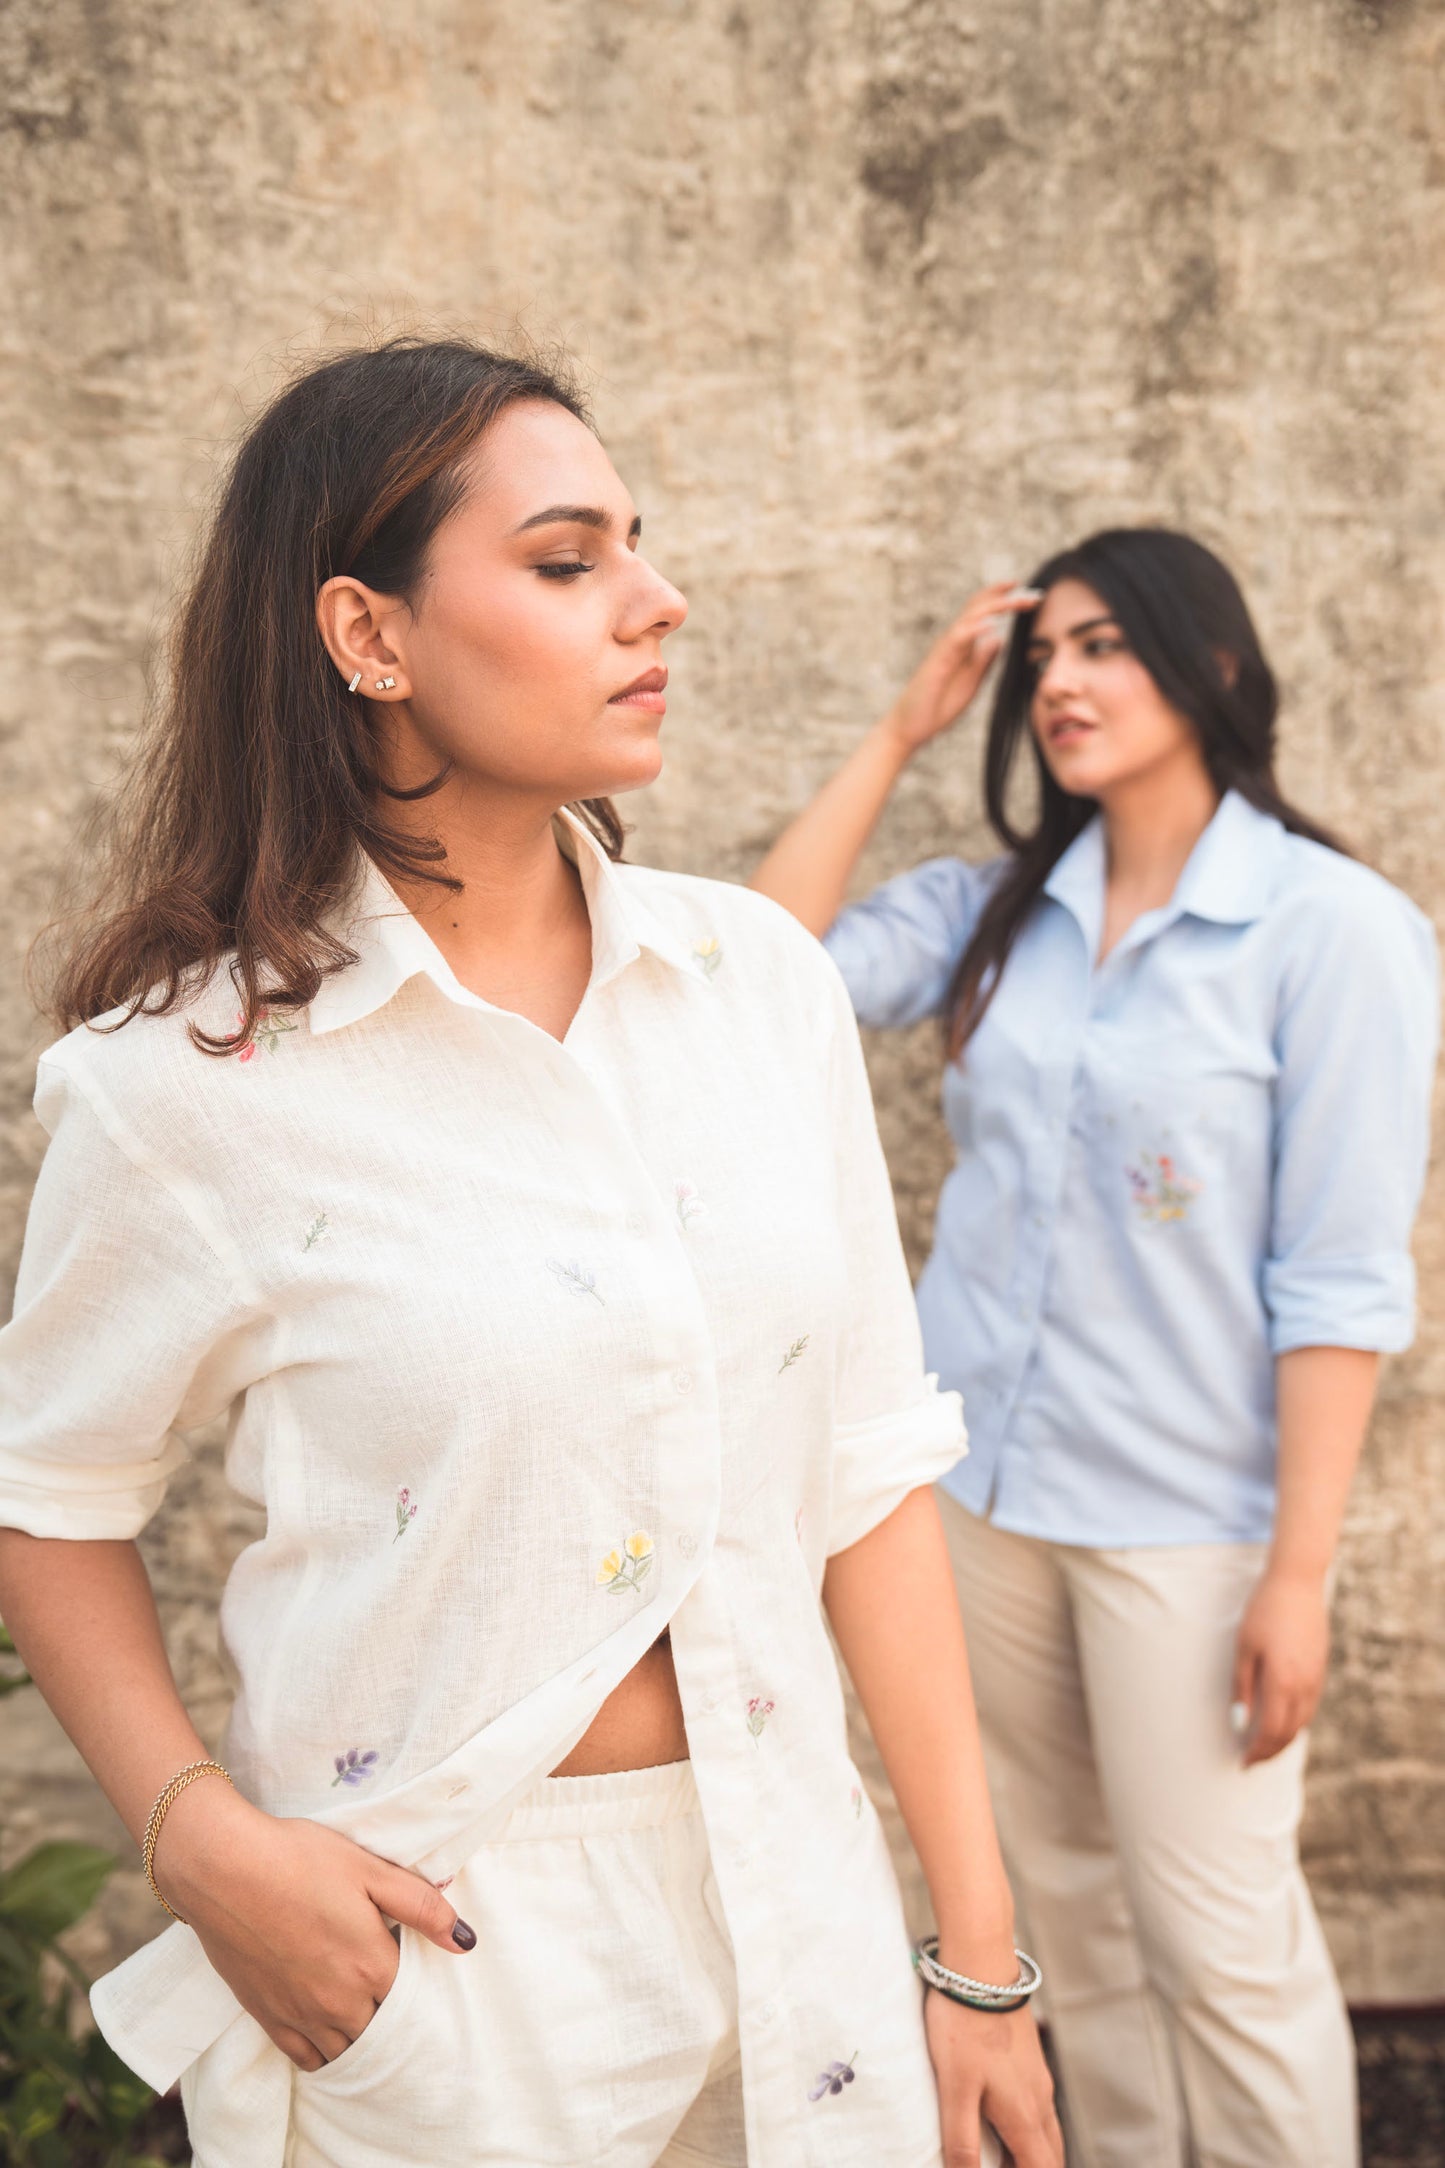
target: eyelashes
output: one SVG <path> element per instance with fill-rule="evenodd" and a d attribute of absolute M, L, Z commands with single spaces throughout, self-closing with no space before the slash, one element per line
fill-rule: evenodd
<path fill-rule="evenodd" d="M 596 567 L 587 563 L 576 561 L 540 565 L 535 568 L 539 575 L 546 579 L 567 582 L 585 573 L 591 572 Z"/>

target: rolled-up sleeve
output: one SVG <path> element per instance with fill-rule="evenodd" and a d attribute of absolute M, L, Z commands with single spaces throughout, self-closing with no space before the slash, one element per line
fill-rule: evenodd
<path fill-rule="evenodd" d="M 220 1376 L 247 1309 L 224 1267 L 170 1189 L 120 1150 L 82 1090 L 59 1069 L 43 1061 L 35 1107 L 51 1136 L 28 1218 L 12 1320 L 0 1333 L 0 1524 L 46 1538 L 127 1539 L 139 1533 L 161 1502 L 170 1473 L 185 1455 L 176 1432 L 218 1414 L 233 1390 Z"/>
<path fill-rule="evenodd" d="M 1413 1335 L 1415 1277 L 1409 1246 L 1427 1160 L 1430 1098 L 1438 1031 L 1438 957 L 1431 925 L 1399 892 L 1363 874 L 1323 935 L 1317 923 L 1284 987 L 1276 1039 L 1275 1154 L 1269 1251 L 1262 1276 L 1273 1354 L 1317 1344 L 1393 1353 L 1408 1346 Z"/>
<path fill-rule="evenodd" d="M 832 1099 L 844 1273 L 846 1277 L 845 1320 L 837 1357 L 832 1494 L 827 1546 L 830 1555 L 859 1541 L 915 1490 L 945 1474 L 967 1451 L 960 1398 L 955 1392 L 939 1392 L 935 1377 L 925 1374 L 921 1335 L 857 1029 L 842 985 L 835 979 L 836 998 L 832 1037 Z"/>
<path fill-rule="evenodd" d="M 842 976 L 859 1022 L 870 1027 L 904 1027 L 942 1011 L 955 971 L 975 927 L 999 861 L 977 868 L 955 858 L 943 857 L 925 862 L 879 886 L 871 895 L 843 910 L 823 940 Z"/>

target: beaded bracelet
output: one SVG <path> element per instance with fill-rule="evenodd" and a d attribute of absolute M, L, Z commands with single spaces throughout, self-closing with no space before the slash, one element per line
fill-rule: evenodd
<path fill-rule="evenodd" d="M 142 1844 L 142 1860 L 147 1881 L 156 1899 L 174 1919 L 181 1919 L 159 1889 L 154 1872 L 154 1859 L 157 1842 L 165 1817 L 175 1800 L 188 1785 L 205 1775 L 218 1775 L 228 1783 L 233 1782 L 228 1772 L 217 1762 L 209 1758 L 201 1758 L 177 1772 L 159 1794 L 150 1812 Z"/>
<path fill-rule="evenodd" d="M 1014 1953 L 1020 1964 L 1019 1978 L 1005 1987 L 979 1981 L 945 1967 L 937 1957 L 939 1936 L 925 1937 L 914 1945 L 912 1955 L 914 1968 L 926 1985 L 947 1998 L 968 2007 L 1001 2014 L 1020 2008 L 1037 1992 L 1042 1983 L 1042 1972 L 1036 1961 L 1025 1952 L 1016 1948 Z"/>

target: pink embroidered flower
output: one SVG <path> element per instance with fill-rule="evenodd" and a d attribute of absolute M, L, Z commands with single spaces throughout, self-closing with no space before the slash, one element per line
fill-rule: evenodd
<path fill-rule="evenodd" d="M 679 1179 L 673 1184 L 676 1216 L 681 1227 L 685 1230 L 697 1219 L 706 1214 L 707 1207 L 695 1184 L 685 1179 Z"/>
<path fill-rule="evenodd" d="M 863 1804 L 863 1795 L 861 1789 L 856 1785 L 851 1788 L 850 1795 L 850 1801 L 855 1819 L 861 1819 Z"/>
<path fill-rule="evenodd" d="M 250 1038 L 237 1049 L 237 1059 L 243 1063 L 252 1061 L 262 1049 L 269 1054 L 276 1051 L 281 1036 L 299 1029 L 296 1020 L 274 1010 L 261 1010 L 257 1015 Z M 245 1027 L 244 1011 L 238 1010 L 232 1029 L 238 1031 Z"/>
<path fill-rule="evenodd" d="M 408 1486 L 403 1486 L 398 1489 L 396 1500 L 396 1531 L 393 1541 L 397 1541 L 408 1529 L 418 1510 L 418 1504 L 412 1497 Z"/>
<path fill-rule="evenodd" d="M 756 1743 L 775 1708 L 774 1700 L 754 1696 L 746 1703 L 746 1718 L 747 1728 Z"/>
<path fill-rule="evenodd" d="M 1193 1202 L 1204 1186 L 1200 1179 L 1178 1173 L 1171 1155 L 1142 1152 L 1138 1164 L 1124 1168 L 1135 1206 L 1142 1220 L 1152 1225 L 1184 1220 Z"/>

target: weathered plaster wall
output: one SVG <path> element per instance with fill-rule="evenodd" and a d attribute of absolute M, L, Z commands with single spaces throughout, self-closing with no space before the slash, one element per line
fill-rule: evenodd
<path fill-rule="evenodd" d="M 1445 17 L 1426 0 L 787 0 L 414 0 L 404 11 L 325 0 L 12 0 L 0 14 L 1 434 L 13 492 L 0 539 L 0 759 L 5 787 L 2 1244 L 13 1257 L 41 1141 L 27 1108 L 39 1028 L 21 993 L 21 958 L 71 858 L 73 832 L 131 742 L 167 594 L 228 436 L 294 358 L 370 324 L 441 320 L 562 337 L 592 370 L 602 428 L 647 516 L 650 547 L 694 602 L 675 656 L 669 771 L 637 815 L 636 854 L 737 877 L 872 715 L 967 589 L 1104 520 L 1167 517 L 1222 545 L 1245 577 L 1288 689 L 1284 766 L 1291 786 L 1436 913 L 1442 912 L 1441 547 Z M 1314 1754 L 1308 1857 L 1350 1992 L 1363 1999 L 1445 1994 L 1445 1669 L 1438 1610 L 1445 1551 L 1445 1193 L 1434 1183 L 1419 1240 L 1426 1322 L 1416 1351 L 1391 1365 L 1341 1564 L 1336 1667 Z M 219 1572 L 247 1532 L 206 1461 L 178 1487 L 149 1544 L 184 1681 L 212 1733 L 224 1709 L 211 1612 Z M 8 1851 L 43 1829 L 117 1835 L 70 1751 L 28 1696 L 0 1707 L 0 1831 Z M 883 1120 L 915 1260 L 943 1164 L 932 1035 L 873 1048 Z M 980 847 L 974 723 L 907 776 L 869 861 L 875 875 L 940 849 Z M 134 1875 L 117 1882 L 86 1954 L 150 1933 L 157 1916 Z"/>

